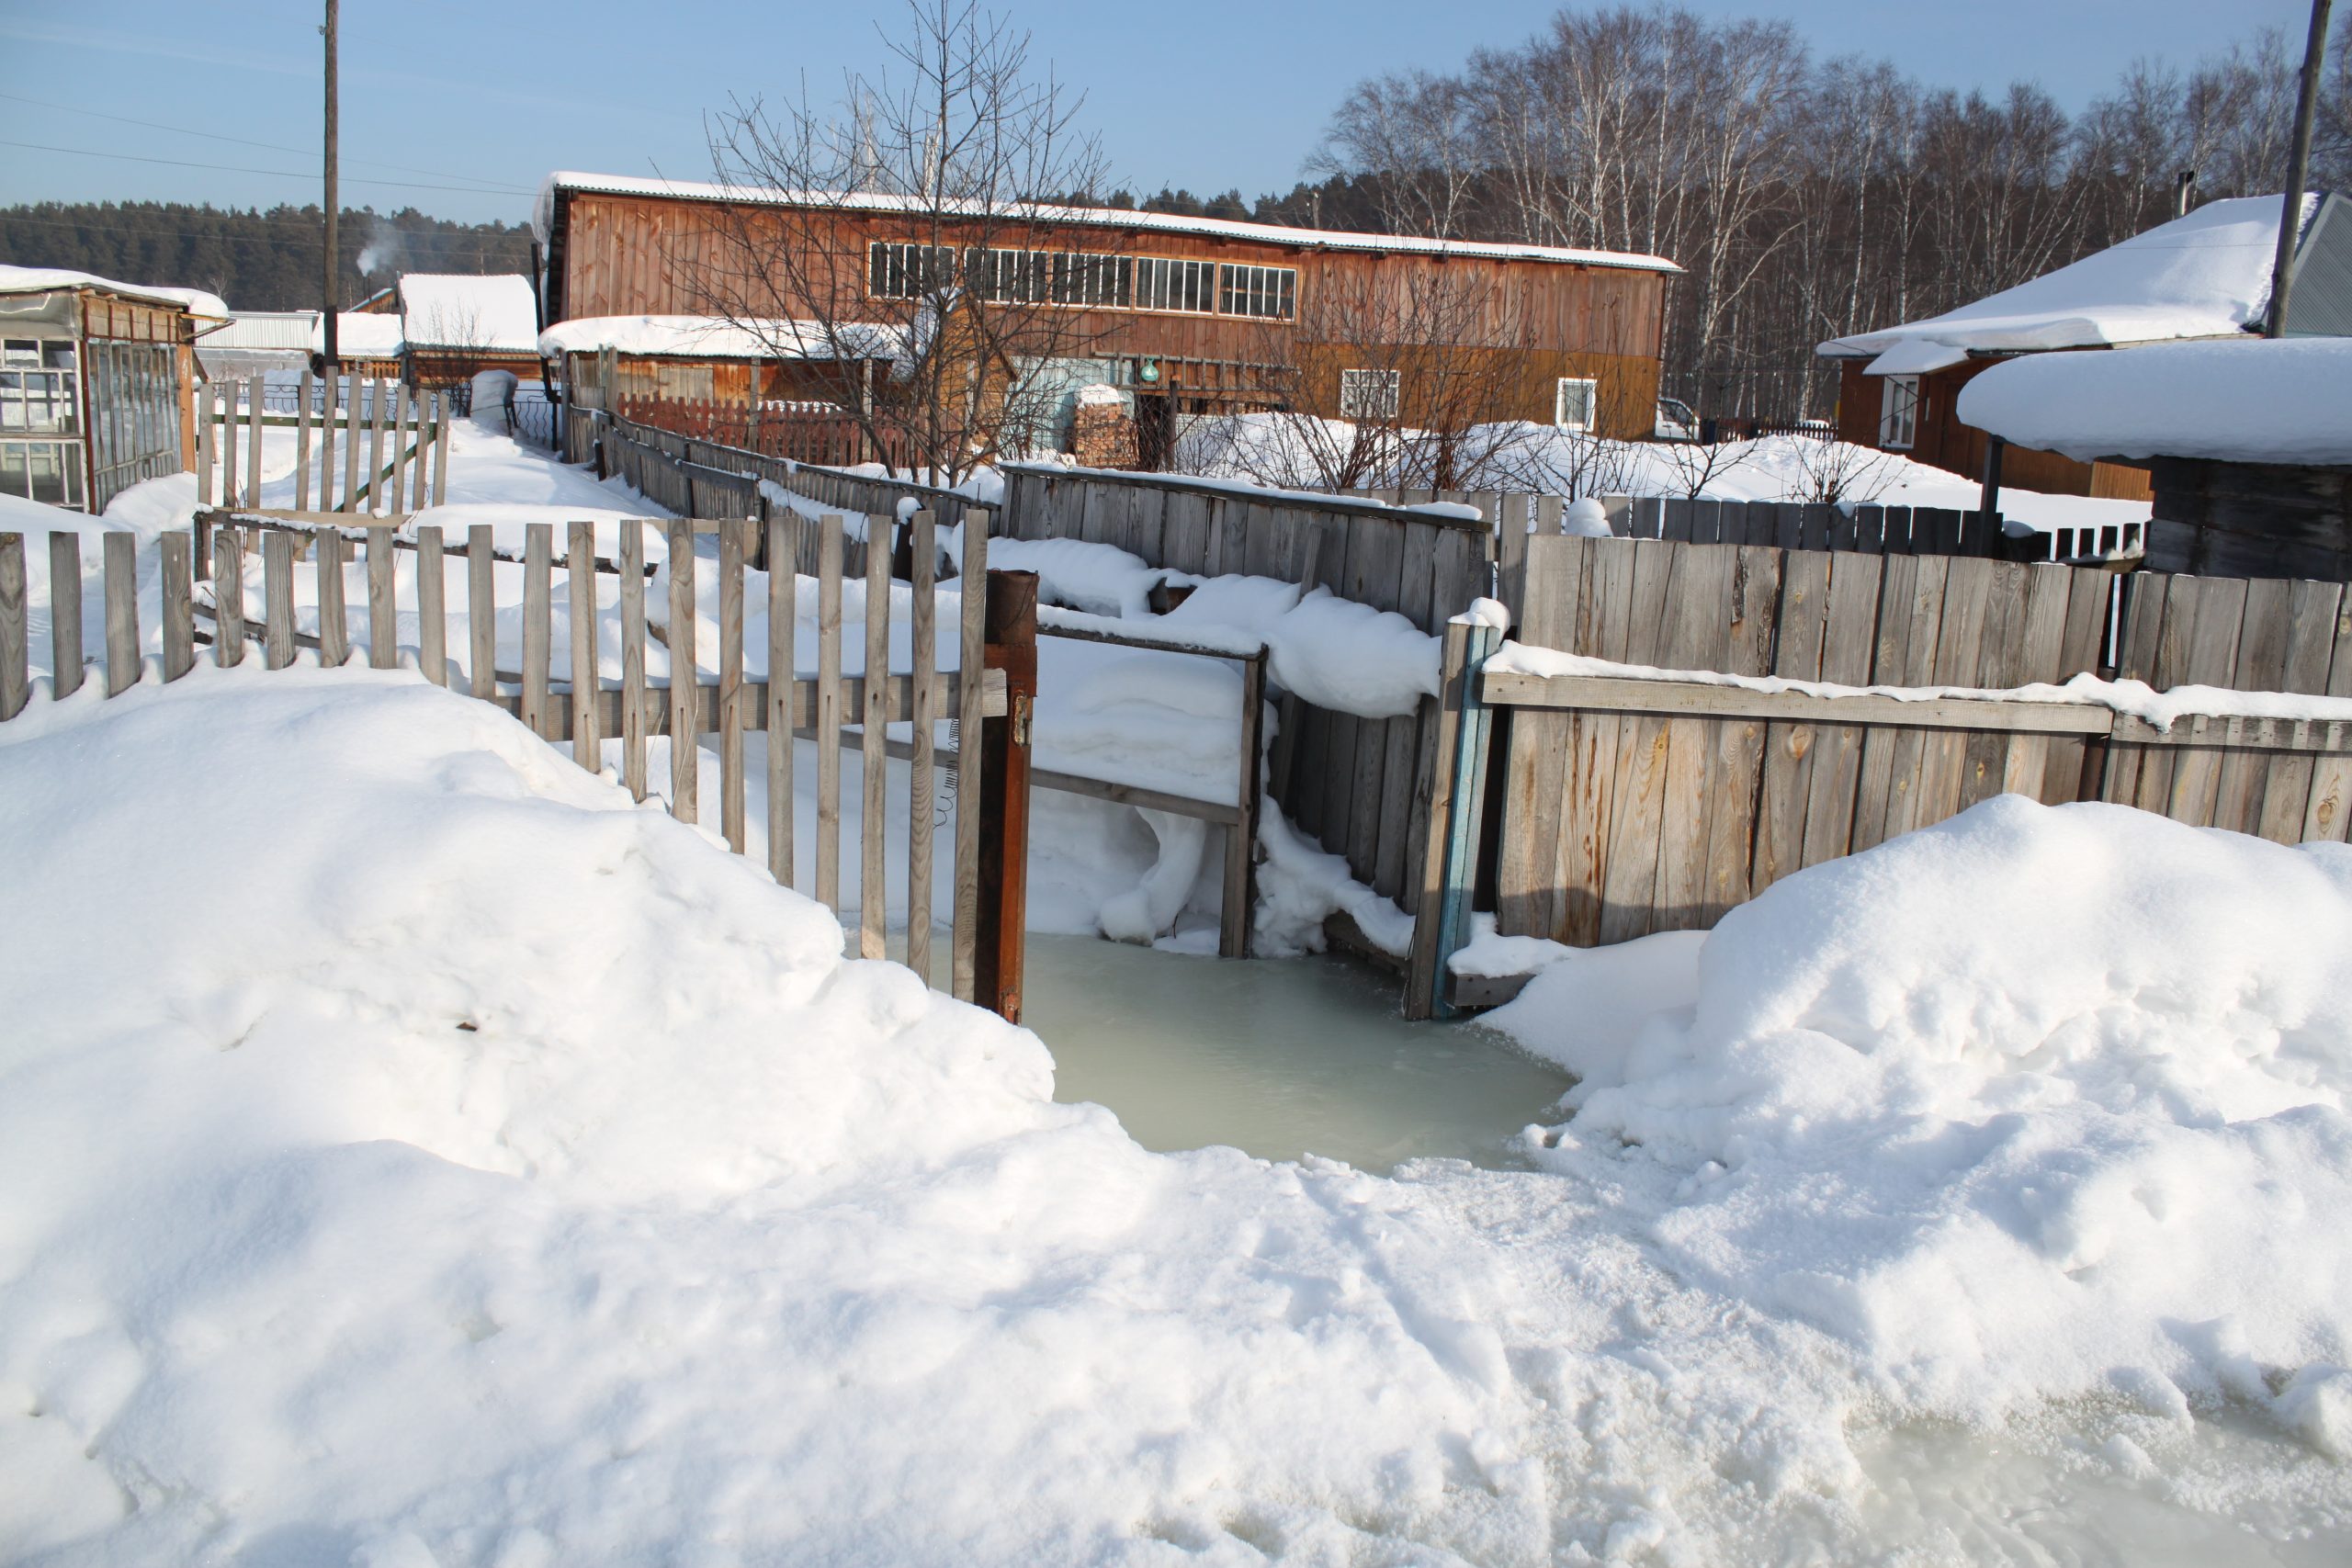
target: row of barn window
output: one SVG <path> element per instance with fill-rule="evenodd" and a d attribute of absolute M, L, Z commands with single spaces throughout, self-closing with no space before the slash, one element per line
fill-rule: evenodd
<path fill-rule="evenodd" d="M 1291 320 L 1296 315 L 1297 269 L 1177 258 L 1006 249 L 956 248 L 902 242 L 873 242 L 869 249 L 869 293 L 876 298 L 913 299 L 963 287 L 986 299 L 1011 303 L 1066 305 Z"/>

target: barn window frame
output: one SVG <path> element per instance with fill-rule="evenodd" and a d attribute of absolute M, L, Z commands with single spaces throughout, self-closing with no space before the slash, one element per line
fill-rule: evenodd
<path fill-rule="evenodd" d="M 1264 320 L 1288 321 L 1296 318 L 1297 268 L 1240 263 L 1220 263 L 1218 274 L 1218 314 Z"/>
<path fill-rule="evenodd" d="M 1879 423 L 1879 446 L 1886 451 L 1910 452 L 1916 445 L 1917 419 L 1920 406 L 1920 377 L 1913 376 L 1888 376 L 1883 378 L 1882 403 Z"/>
<path fill-rule="evenodd" d="M 868 295 L 876 299 L 918 299 L 954 288 L 957 280 L 957 253 L 954 247 L 928 245 L 917 241 L 876 240 L 869 243 Z"/>
<path fill-rule="evenodd" d="M 1362 422 L 1393 421 L 1397 417 L 1401 392 L 1401 370 L 1394 368 L 1343 368 L 1340 374 L 1339 400 L 1340 419 Z"/>
<path fill-rule="evenodd" d="M 1555 380 L 1554 423 L 1556 428 L 1581 434 L 1590 432 L 1599 423 L 1599 380 L 1594 377 L 1561 377 Z M 1576 419 L 1569 417 L 1572 389 L 1582 407 L 1582 417 Z"/>
<path fill-rule="evenodd" d="M 1216 308 L 1216 263 L 1204 259 L 1159 256 L 1136 257 L 1133 309 L 1180 314 L 1215 314 Z"/>

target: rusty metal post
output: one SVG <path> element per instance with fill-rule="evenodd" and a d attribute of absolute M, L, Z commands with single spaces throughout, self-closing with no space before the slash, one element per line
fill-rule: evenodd
<path fill-rule="evenodd" d="M 984 668 L 1005 672 L 1007 713 L 983 721 L 978 781 L 984 807 L 977 872 L 978 888 L 974 999 L 1013 1023 L 1021 1020 L 1025 948 L 1025 895 L 1032 712 L 1036 687 L 1037 575 L 1033 572 L 990 570 L 987 575 Z"/>

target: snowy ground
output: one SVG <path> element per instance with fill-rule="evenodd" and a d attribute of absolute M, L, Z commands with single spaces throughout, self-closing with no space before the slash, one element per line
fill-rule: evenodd
<path fill-rule="evenodd" d="M 1597 957 L 1552 968 L 1518 1011 L 1529 1040 L 1587 1072 L 1568 1121 L 1528 1134 L 1529 1172 L 1425 1161 L 1382 1179 L 1334 1165 L 1144 1152 L 1100 1109 L 1051 1104 L 1051 1063 L 1033 1036 L 924 991 L 895 966 L 842 961 L 832 918 L 475 704 L 400 673 L 244 671 L 42 708 L 0 730 L 0 983 L 17 1003 L 0 1055 L 0 1554 L 31 1562 L 1120 1562 L 2339 1561 L 2352 1528 L 2346 1248 L 2335 1224 L 2352 1180 L 2346 1087 L 2352 852 L 2285 850 L 2109 809 L 2007 802 L 1781 885 L 1627 987 Z M 1623 1026 L 1587 1039 L 1566 1027 L 1579 983 L 1618 1009 Z"/>
<path fill-rule="evenodd" d="M 1553 962 L 1495 1022 L 1581 1081 L 1518 1138 L 1519 1170 L 1419 1159 L 1381 1178 L 1329 1162 L 1146 1151 L 1102 1108 L 1053 1102 L 1054 1064 L 1036 1038 L 842 952 L 836 918 L 551 747 L 410 671 L 263 671 L 255 662 L 102 701 L 91 688 L 0 729 L 0 1561 L 524 1567 L 559 1562 L 2335 1562 L 2352 1540 L 2352 851 L 2281 848 L 2114 808 L 2007 800 L 1780 884 L 1717 928 Z M 1035 914 L 1080 931 L 1144 889 L 1160 846 L 1133 812 L 1040 793 Z M 1268 918 L 1297 921 L 1347 888 L 1273 821 Z M 1125 596 L 1120 563 L 1088 556 L 1065 570 Z M 1141 952 L 1121 961 L 1178 964 L 1213 988 L 1222 966 Z M 1126 703 L 1148 683 L 1110 664 L 1106 692 Z"/>

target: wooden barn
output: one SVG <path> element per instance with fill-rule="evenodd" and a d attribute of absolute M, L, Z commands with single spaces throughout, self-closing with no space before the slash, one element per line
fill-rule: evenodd
<path fill-rule="evenodd" d="M 1667 286 L 1679 269 L 1659 257 L 1541 246 L 1454 243 L 1087 208 L 1023 209 L 1018 240 L 1005 239 L 1004 225 L 925 236 L 906 202 L 860 192 L 808 199 L 714 186 L 560 172 L 543 186 L 535 219 L 546 253 L 545 313 L 550 327 L 586 318 L 734 316 L 706 281 L 742 271 L 741 257 L 767 246 L 795 248 L 786 269 L 828 297 L 812 309 L 761 313 L 881 321 L 948 274 L 978 289 L 1022 290 L 1073 311 L 1077 353 L 1022 370 L 1064 390 L 1066 415 L 1083 387 L 1113 385 L 1130 401 L 1146 446 L 1180 413 L 1278 407 L 1338 418 L 1413 413 L 1466 365 L 1506 389 L 1495 413 L 1635 439 L 1653 433 Z"/>
<path fill-rule="evenodd" d="M 1962 389 L 2005 359 L 2055 351 L 2115 349 L 2180 340 L 2239 338 L 2262 327 L 2283 201 L 2276 196 L 2219 200 L 2069 265 L 1940 316 L 1823 343 L 1817 353 L 1841 365 L 1838 433 L 1846 442 L 1892 451 L 1974 479 L 1983 473 L 1987 435 L 1960 413 Z M 2315 193 L 2307 198 L 2294 264 L 2297 280 L 2290 333 L 2331 334 L 2352 329 L 2324 281 L 2352 275 L 2352 209 L 2338 197 Z M 2077 460 L 2061 453 L 2011 444 L 2002 457 L 2003 483 L 2025 490 L 2127 500 L 2148 500 L 2152 493 L 2148 469 L 2135 463 Z"/>
<path fill-rule="evenodd" d="M 2352 335 L 2155 344 L 2122 353 L 2065 353 L 2020 356 L 1973 379 L 1959 401 L 1968 422 L 2008 440 L 2057 450 L 2076 458 L 2143 464 L 2154 483 L 2146 565 L 2157 570 L 2218 577 L 2352 581 Z"/>
<path fill-rule="evenodd" d="M 182 471 L 194 461 L 194 389 L 200 375 L 194 350 L 200 332 L 228 319 L 226 303 L 203 291 L 128 285 L 67 270 L 0 266 L 0 492 L 96 514 L 133 483 Z"/>

